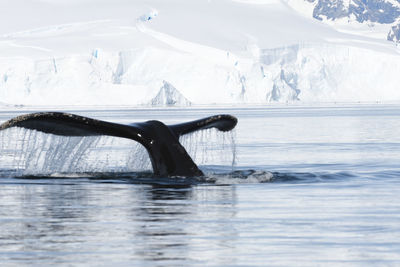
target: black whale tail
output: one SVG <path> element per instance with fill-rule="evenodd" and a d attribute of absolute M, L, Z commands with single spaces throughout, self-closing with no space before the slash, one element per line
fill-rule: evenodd
<path fill-rule="evenodd" d="M 185 149 L 179 142 L 179 137 L 185 134 L 204 129 L 215 128 L 221 131 L 231 131 L 236 125 L 238 120 L 234 117 L 229 115 L 218 115 L 209 117 L 194 121 L 168 126 L 161 122 L 155 120 L 127 125 L 108 122 L 67 113 L 53 112 L 43 112 L 18 116 L 0 125 L 0 131 L 12 127 L 20 127 L 28 129 L 40 131 L 45 133 L 66 136 L 94 136 L 105 135 L 131 139 L 137 141 L 145 147 L 149 154 L 153 169 L 154 174 L 158 176 L 199 176 L 204 175 L 193 161 Z"/>

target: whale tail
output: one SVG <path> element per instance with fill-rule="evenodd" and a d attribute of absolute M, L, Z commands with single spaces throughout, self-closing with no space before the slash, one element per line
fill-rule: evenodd
<path fill-rule="evenodd" d="M 161 122 L 155 120 L 127 125 L 103 121 L 68 113 L 54 112 L 42 112 L 40 113 L 34 113 L 18 116 L 0 125 L 0 131 L 12 127 L 20 127 L 28 129 L 40 131 L 45 133 L 66 136 L 92 136 L 107 135 L 135 140 L 144 146 L 148 152 L 152 165 L 154 174 L 158 176 L 201 176 L 203 174 L 188 154 L 184 147 L 179 143 L 179 137 L 185 134 L 204 129 L 215 128 L 221 131 L 230 131 L 237 125 L 237 119 L 230 115 L 217 115 L 189 122 L 178 124 L 168 126 Z"/>

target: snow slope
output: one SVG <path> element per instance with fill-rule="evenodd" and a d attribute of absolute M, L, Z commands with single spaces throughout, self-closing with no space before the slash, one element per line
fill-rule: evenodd
<path fill-rule="evenodd" d="M 0 0 L 0 103 L 34 105 L 165 105 L 173 103 L 179 105 L 225 103 L 259 103 L 297 101 L 313 102 L 352 101 L 400 101 L 400 91 L 397 87 L 400 70 L 400 58 L 399 51 L 394 44 L 366 35 L 340 31 L 302 14 L 285 0 L 118 0 Z"/>

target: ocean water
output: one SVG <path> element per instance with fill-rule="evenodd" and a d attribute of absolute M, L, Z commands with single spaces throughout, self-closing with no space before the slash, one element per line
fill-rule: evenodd
<path fill-rule="evenodd" d="M 109 137 L 63 138 L 20 129 L 12 129 L 0 132 L 0 262 L 2 266 L 86 265 L 95 266 L 248 266 L 400 266 L 400 105 L 336 105 L 322 106 L 283 105 L 243 107 L 208 107 L 153 109 L 129 109 L 122 107 L 91 110 L 87 108 L 67 110 L 73 113 L 114 122 L 127 123 L 156 119 L 172 124 L 221 113 L 228 113 L 238 117 L 239 121 L 235 132 L 223 135 L 208 131 L 185 137 L 181 141 L 206 175 L 200 178 L 156 178 L 152 176 L 146 152 L 132 141 Z M 17 109 L 0 111 L 0 122 L 21 114 L 38 110 Z"/>

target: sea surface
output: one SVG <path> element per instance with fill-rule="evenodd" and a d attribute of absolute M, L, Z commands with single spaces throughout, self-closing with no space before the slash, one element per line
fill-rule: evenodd
<path fill-rule="evenodd" d="M 62 111 L 120 123 L 129 123 L 157 119 L 169 124 L 188 121 L 216 114 L 232 114 L 240 120 L 234 132 L 225 135 L 207 131 L 185 137 L 181 141 L 206 175 L 196 178 L 168 177 L 153 177 L 146 152 L 133 141 L 110 137 L 57 137 L 17 128 L 1 131 L 0 139 L 0 266 L 223 266 L 400 266 L 400 105 L 381 104 L 284 105 L 241 107 L 204 107 L 149 109 L 130 109 L 126 107 L 104 108 L 66 108 Z M 44 109 L 15 108 L 0 110 L 0 123 L 19 115 Z"/>

